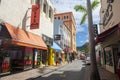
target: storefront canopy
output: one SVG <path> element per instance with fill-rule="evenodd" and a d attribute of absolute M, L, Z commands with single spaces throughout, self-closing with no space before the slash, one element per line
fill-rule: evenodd
<path fill-rule="evenodd" d="M 52 48 L 58 51 L 62 50 L 62 48 L 60 48 L 60 47 L 57 43 L 53 42 L 53 44 L 51 48 Z"/>
<path fill-rule="evenodd" d="M 98 37 L 96 37 L 95 43 L 98 44 L 96 43 L 102 42 L 114 32 L 118 30 L 119 30 L 119 29 L 118 25 L 117 25 L 113 27 L 108 29 L 108 30 L 105 31 L 98 35 Z"/>
<path fill-rule="evenodd" d="M 21 29 L 17 27 L 15 27 L 7 23 L 4 23 L 4 27 L 6 27 L 10 36 L 11 36 L 11 43 L 17 45 L 29 47 L 36 48 L 40 49 L 47 50 L 47 46 L 46 45 L 40 36 L 34 34 Z"/>

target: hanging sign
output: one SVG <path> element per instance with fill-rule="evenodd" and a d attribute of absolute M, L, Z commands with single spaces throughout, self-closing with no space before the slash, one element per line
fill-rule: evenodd
<path fill-rule="evenodd" d="M 36 5 L 32 5 L 31 20 L 30 29 L 38 29 L 39 28 L 39 24 L 40 14 L 40 5 L 38 4 L 34 4 Z"/>

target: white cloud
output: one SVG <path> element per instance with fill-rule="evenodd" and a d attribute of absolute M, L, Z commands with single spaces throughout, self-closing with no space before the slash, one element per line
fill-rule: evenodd
<path fill-rule="evenodd" d="M 85 42 L 89 42 L 88 38 Z"/>
<path fill-rule="evenodd" d="M 84 27 L 82 27 L 78 24 L 77 26 L 76 24 L 76 33 L 84 32 L 84 30 L 85 32 Z"/>
<path fill-rule="evenodd" d="M 82 43 L 85 41 L 80 41 Z"/>

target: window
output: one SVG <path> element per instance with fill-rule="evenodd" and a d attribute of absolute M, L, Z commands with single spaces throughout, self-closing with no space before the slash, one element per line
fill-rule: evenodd
<path fill-rule="evenodd" d="M 105 50 L 105 61 L 106 65 L 113 66 L 113 59 L 111 51 L 111 48 L 110 47 L 106 47 Z"/>
<path fill-rule="evenodd" d="M 68 16 L 64 16 L 64 19 L 68 19 Z"/>
<path fill-rule="evenodd" d="M 36 5 L 37 4 L 40 4 L 40 0 L 35 0 Z"/>
<path fill-rule="evenodd" d="M 52 16 L 52 10 L 50 6 L 49 11 L 49 18 L 53 17 Z"/>
<path fill-rule="evenodd" d="M 46 13 L 47 6 L 45 1 L 44 3 L 43 6 L 43 11 Z"/>
<path fill-rule="evenodd" d="M 34 4 L 34 0 L 31 0 L 31 4 Z"/>
<path fill-rule="evenodd" d="M 60 17 L 58 17 L 58 20 L 60 20 Z"/>

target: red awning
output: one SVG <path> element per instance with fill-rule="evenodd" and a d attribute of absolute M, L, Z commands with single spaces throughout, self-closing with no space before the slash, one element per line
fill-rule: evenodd
<path fill-rule="evenodd" d="M 40 49 L 47 50 L 47 46 L 46 45 L 40 36 L 34 34 L 21 29 L 13 26 L 7 23 L 4 23 L 4 24 L 8 31 L 12 39 L 11 40 L 12 42 L 10 43 L 17 45 L 29 47 L 36 48 Z"/>
<path fill-rule="evenodd" d="M 106 38 L 112 34 L 114 32 L 119 29 L 119 26 L 117 25 L 113 27 L 108 29 L 108 30 L 105 31 L 98 35 L 98 37 L 96 37 L 95 42 L 96 43 L 98 43 L 104 41 L 105 39 Z"/>

